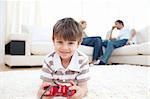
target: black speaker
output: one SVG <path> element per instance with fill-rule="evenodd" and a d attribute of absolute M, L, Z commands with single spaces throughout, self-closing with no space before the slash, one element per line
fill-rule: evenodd
<path fill-rule="evenodd" d="M 10 41 L 10 42 L 5 45 L 5 54 L 14 55 L 25 55 L 25 41 L 13 40 Z"/>

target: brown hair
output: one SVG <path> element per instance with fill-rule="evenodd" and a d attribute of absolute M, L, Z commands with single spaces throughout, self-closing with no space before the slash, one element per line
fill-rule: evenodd
<path fill-rule="evenodd" d="M 78 41 L 80 43 L 82 39 L 82 33 L 83 31 L 81 27 L 78 22 L 77 22 L 72 18 L 63 18 L 63 19 L 56 21 L 58 22 L 54 25 L 53 30 L 53 34 L 52 39 L 55 40 L 55 38 L 61 38 L 65 40 L 65 41 L 69 40 L 67 41 Z"/>
<path fill-rule="evenodd" d="M 124 22 L 121 20 L 117 20 L 114 22 L 118 22 L 118 23 L 123 25 L 124 27 Z"/>

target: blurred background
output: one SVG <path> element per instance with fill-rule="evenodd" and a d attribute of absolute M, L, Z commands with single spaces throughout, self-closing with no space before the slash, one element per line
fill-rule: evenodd
<path fill-rule="evenodd" d="M 0 0 L 0 53 L 0 64 L 2 64 L 4 60 L 3 61 L 4 51 L 4 46 L 8 35 L 11 34 L 16 33 L 20 34 L 24 32 L 25 32 L 24 27 L 29 26 L 40 27 L 44 27 L 48 28 L 50 32 L 44 32 L 45 34 L 41 32 L 43 36 L 45 36 L 51 33 L 52 33 L 52 29 L 57 20 L 66 17 L 71 17 L 78 21 L 83 20 L 87 21 L 87 27 L 86 31 L 89 36 L 97 36 L 95 35 L 101 36 L 104 40 L 106 34 L 108 30 L 110 30 L 115 20 L 119 19 L 123 20 L 125 25 L 128 25 L 135 28 L 137 30 L 139 30 L 149 25 L 150 19 L 150 13 L 148 13 L 148 10 L 150 10 L 150 1 L 148 0 Z M 37 38 L 39 37 L 35 37 L 33 38 Z"/>

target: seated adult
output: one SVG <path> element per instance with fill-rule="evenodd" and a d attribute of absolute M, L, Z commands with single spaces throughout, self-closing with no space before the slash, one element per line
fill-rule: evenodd
<path fill-rule="evenodd" d="M 108 60 L 109 59 L 111 55 L 113 50 L 116 48 L 122 47 L 122 46 L 131 44 L 131 42 L 136 33 L 135 29 L 130 29 L 129 27 L 125 27 L 123 21 L 121 20 L 116 20 L 115 23 L 114 27 L 113 25 L 109 35 L 107 36 L 106 40 L 103 41 L 103 45 L 105 48 L 105 52 L 100 59 L 98 65 L 103 65 L 107 64 Z M 119 30 L 119 33 L 117 37 L 116 38 L 112 38 L 112 35 L 113 31 L 115 28 Z"/>
<path fill-rule="evenodd" d="M 95 64 L 97 61 L 101 56 L 103 54 L 102 49 L 102 40 L 100 36 L 98 36 L 88 37 L 86 33 L 85 32 L 85 31 L 83 33 L 83 40 L 81 44 L 81 45 L 90 46 L 94 48 L 93 52 L 92 61 L 89 63 Z M 82 20 L 79 22 L 83 30 L 84 30 L 85 30 L 85 29 L 87 25 L 86 21 Z"/>

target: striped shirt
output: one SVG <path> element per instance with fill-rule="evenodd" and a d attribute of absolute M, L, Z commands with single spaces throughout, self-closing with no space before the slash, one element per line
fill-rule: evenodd
<path fill-rule="evenodd" d="M 50 82 L 57 81 L 59 83 L 64 83 L 66 84 L 70 82 L 70 80 L 72 80 L 76 83 L 84 82 L 88 80 L 89 78 L 89 70 L 88 57 L 84 54 L 82 52 L 76 51 L 72 57 L 71 61 L 70 62 L 70 63 L 66 69 L 62 66 L 60 57 L 59 56 L 57 53 L 53 52 L 49 54 L 45 57 L 43 66 L 41 76 L 40 78 L 44 81 Z"/>

